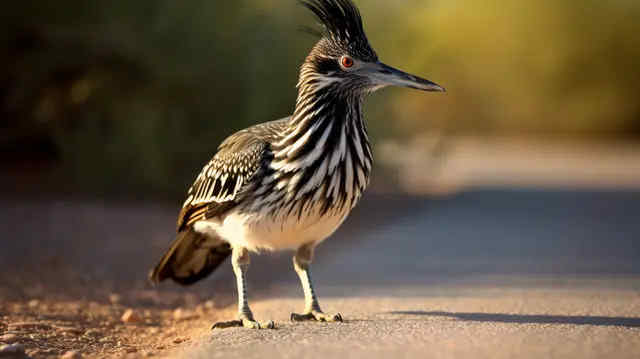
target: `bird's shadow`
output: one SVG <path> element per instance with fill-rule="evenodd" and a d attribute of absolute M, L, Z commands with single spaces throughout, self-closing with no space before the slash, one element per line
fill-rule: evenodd
<path fill-rule="evenodd" d="M 433 311 L 417 311 L 398 311 L 386 312 L 390 314 L 424 316 L 448 317 L 466 321 L 483 322 L 492 322 L 509 323 L 528 324 L 532 323 L 539 324 L 563 324 L 584 325 L 607 326 L 620 326 L 632 328 L 640 327 L 640 318 L 634 317 L 617 317 L 595 316 L 578 316 L 556 315 L 538 315 L 516 314 L 490 313 L 476 313 Z"/>

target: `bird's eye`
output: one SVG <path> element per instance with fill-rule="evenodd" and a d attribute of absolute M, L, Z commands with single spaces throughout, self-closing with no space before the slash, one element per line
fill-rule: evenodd
<path fill-rule="evenodd" d="M 340 61 L 343 68 L 350 68 L 354 65 L 354 61 L 351 57 L 347 56 L 343 56 Z"/>

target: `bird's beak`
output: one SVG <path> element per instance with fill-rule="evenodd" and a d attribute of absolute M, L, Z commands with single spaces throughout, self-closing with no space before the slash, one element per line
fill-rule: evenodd
<path fill-rule="evenodd" d="M 380 62 L 366 64 L 366 71 L 369 78 L 373 81 L 376 86 L 384 87 L 389 85 L 406 87 L 426 91 L 445 92 L 445 89 L 437 84 L 428 80 L 409 74 Z"/>

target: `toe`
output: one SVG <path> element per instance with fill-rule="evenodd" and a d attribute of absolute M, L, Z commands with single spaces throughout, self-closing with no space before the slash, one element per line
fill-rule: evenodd
<path fill-rule="evenodd" d="M 291 321 L 308 321 L 331 322 L 342 322 L 343 319 L 340 313 L 335 314 L 331 315 L 332 314 L 326 314 L 322 312 L 318 312 L 314 311 L 314 312 L 303 314 L 291 313 Z"/>
<path fill-rule="evenodd" d="M 251 320 L 247 319 L 243 319 L 242 322 L 242 326 L 246 328 L 253 329 L 260 329 L 260 325 L 258 322 Z"/>
<path fill-rule="evenodd" d="M 313 314 L 316 319 L 316 320 L 326 322 L 343 322 L 342 317 L 340 313 L 332 314 L 326 314 L 322 312 L 314 312 Z"/>
<path fill-rule="evenodd" d="M 292 313 L 290 318 L 292 322 L 293 321 L 302 321 L 315 320 L 314 316 L 311 313 L 303 314 Z"/>
<path fill-rule="evenodd" d="M 262 323 L 252 320 L 247 319 L 243 319 L 242 322 L 242 326 L 246 328 L 253 329 L 275 329 L 275 325 L 274 321 L 271 320 L 266 322 L 262 322 Z"/>
<path fill-rule="evenodd" d="M 211 328 L 212 330 L 215 329 L 221 329 L 233 327 L 238 327 L 243 326 L 242 322 L 238 320 L 233 320 L 235 321 L 228 321 L 218 322 L 214 324 Z"/>
<path fill-rule="evenodd" d="M 250 329 L 274 329 L 276 324 L 272 321 L 261 323 L 254 320 L 243 318 L 244 319 L 231 321 L 219 322 L 215 323 L 211 328 L 212 330 L 217 329 L 221 329 L 233 327 L 242 327 Z"/>

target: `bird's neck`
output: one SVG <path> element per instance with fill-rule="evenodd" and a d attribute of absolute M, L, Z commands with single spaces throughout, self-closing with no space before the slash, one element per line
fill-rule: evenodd
<path fill-rule="evenodd" d="M 308 77 L 298 85 L 299 92 L 295 111 L 289 122 L 288 130 L 283 133 L 279 141 L 271 144 L 274 157 L 271 167 L 276 171 L 279 185 L 287 188 L 290 200 L 295 201 L 306 198 L 323 199 L 321 213 L 334 209 L 339 210 L 354 207 L 368 183 L 372 162 L 372 156 L 365 124 L 362 115 L 362 98 L 358 95 L 348 95 L 340 91 L 333 81 L 312 77 Z"/>
<path fill-rule="evenodd" d="M 371 154 L 368 136 L 362 110 L 363 98 L 361 94 L 341 90 L 339 81 L 318 75 L 308 68 L 303 66 L 298 86 L 298 95 L 294 112 L 289 121 L 288 129 L 283 135 L 277 146 L 281 150 L 287 148 L 286 152 L 281 151 L 275 156 L 281 158 L 287 157 L 290 161 L 302 157 L 307 153 L 311 155 L 305 163 L 313 162 L 314 158 L 322 152 L 327 153 L 334 151 L 355 151 L 359 161 L 371 163 Z M 346 158 L 342 153 L 341 158 Z"/>
<path fill-rule="evenodd" d="M 294 112 L 290 119 L 289 126 L 290 129 L 297 129 L 293 132 L 300 134 L 306 133 L 310 129 L 323 127 L 329 124 L 337 128 L 345 128 L 348 132 L 350 127 L 357 128 L 361 128 L 366 134 L 362 108 L 363 99 L 361 95 L 344 92 L 339 89 L 339 84 L 330 79 L 318 78 L 305 81 L 298 85 L 298 95 Z"/>

